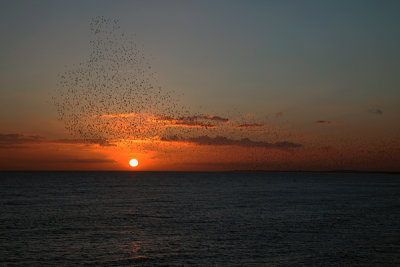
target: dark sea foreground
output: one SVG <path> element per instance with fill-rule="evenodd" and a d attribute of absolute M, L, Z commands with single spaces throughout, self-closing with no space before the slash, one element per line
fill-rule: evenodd
<path fill-rule="evenodd" d="M 0 172 L 0 265 L 42 266 L 47 265 L 59 266 L 88 264 L 97 266 L 146 265 L 260 266 L 271 265 L 348 265 L 369 266 L 373 265 L 400 266 L 400 174 L 356 173 L 295 173 L 273 172 L 161 172 L 157 173 L 139 172 Z"/>

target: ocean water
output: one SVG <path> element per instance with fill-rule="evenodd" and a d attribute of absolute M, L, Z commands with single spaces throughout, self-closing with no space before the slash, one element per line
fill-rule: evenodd
<path fill-rule="evenodd" d="M 303 265 L 400 266 L 400 174 L 354 173 L 296 173 L 274 172 L 0 172 L 0 265 L 41 266 L 47 265 L 58 266 L 92 265 L 97 266 L 119 266 L 123 265 L 144 266 L 168 265 L 173 266 L 189 265 L 212 266 L 284 266 Z"/>

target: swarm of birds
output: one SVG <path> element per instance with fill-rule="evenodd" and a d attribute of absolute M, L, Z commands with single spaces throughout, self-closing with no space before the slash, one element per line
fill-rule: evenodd
<path fill-rule="evenodd" d="M 54 102 L 57 109 L 59 119 L 63 121 L 67 130 L 71 133 L 85 139 L 101 139 L 105 140 L 128 139 L 141 139 L 158 135 L 161 125 L 149 119 L 149 114 L 159 116 L 168 116 L 175 117 L 184 112 L 184 108 L 176 104 L 171 92 L 155 86 L 156 82 L 154 73 L 141 48 L 128 36 L 121 31 L 118 20 L 101 17 L 95 17 L 90 24 L 91 39 L 90 44 L 90 54 L 87 59 L 61 74 L 59 78 L 59 86 L 54 98 Z"/>

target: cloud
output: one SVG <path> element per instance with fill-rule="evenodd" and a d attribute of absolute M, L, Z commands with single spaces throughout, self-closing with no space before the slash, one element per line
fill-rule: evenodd
<path fill-rule="evenodd" d="M 132 117 L 136 117 L 139 115 L 136 113 L 123 113 L 121 114 L 107 114 L 100 116 L 103 118 L 125 118 Z"/>
<path fill-rule="evenodd" d="M 369 112 L 376 115 L 383 115 L 383 111 L 381 109 L 375 108 L 377 109 L 369 109 Z"/>
<path fill-rule="evenodd" d="M 174 121 L 173 124 L 167 125 L 165 126 L 170 127 L 193 127 L 198 128 L 196 127 L 203 128 L 216 128 L 216 126 L 212 124 L 200 122 L 194 121 L 176 120 L 178 121 Z"/>
<path fill-rule="evenodd" d="M 135 119 L 142 119 L 147 120 L 147 122 L 159 124 L 163 127 L 174 127 L 197 128 L 216 128 L 219 123 L 228 123 L 229 119 L 214 115 L 196 115 L 192 116 L 176 117 L 165 115 L 162 116 L 152 115 L 145 113 L 121 113 L 119 114 L 105 114 L 100 116 L 101 118 L 116 119 L 124 119 L 128 118 Z"/>
<path fill-rule="evenodd" d="M 229 119 L 228 118 L 224 118 L 217 116 L 212 115 L 208 116 L 204 115 L 194 115 L 196 116 L 191 116 L 175 118 L 176 117 L 166 116 L 160 116 L 158 117 L 154 116 L 150 118 L 151 121 L 161 123 L 165 123 L 167 128 L 168 127 L 191 127 L 212 128 L 216 128 L 216 124 L 214 123 L 225 123 L 229 121 Z"/>
<path fill-rule="evenodd" d="M 43 144 L 77 144 L 92 145 L 97 144 L 101 146 L 115 146 L 115 144 L 110 144 L 107 140 L 101 139 L 61 139 L 49 140 L 42 136 L 36 135 L 14 134 L 0 134 L 0 149 L 22 148 L 26 148 L 28 145 Z"/>
<path fill-rule="evenodd" d="M 225 123 L 229 121 L 229 120 L 230 119 L 217 116 L 212 115 L 208 116 L 193 116 L 199 118 L 199 119 L 203 119 L 208 120 L 220 122 L 225 122 Z"/>
<path fill-rule="evenodd" d="M 50 160 L 46 160 L 47 162 L 49 161 L 53 163 L 72 163 L 85 164 L 89 164 L 106 163 L 115 163 L 116 161 L 111 159 L 93 158 L 79 159 L 72 158 L 68 158 L 70 159 L 64 159 Z"/>
<path fill-rule="evenodd" d="M 38 144 L 44 142 L 45 138 L 41 136 L 37 135 L 33 135 L 15 134 L 0 134 L 0 148 L 6 149 L 8 148 L 21 147 L 25 147 L 24 145 Z"/>
<path fill-rule="evenodd" d="M 329 124 L 327 125 L 336 124 L 340 124 L 340 122 L 336 121 L 331 121 L 321 120 L 317 120 L 313 123 L 320 124 Z"/>
<path fill-rule="evenodd" d="M 252 128 L 261 127 L 265 126 L 265 124 L 253 123 L 251 124 L 242 124 L 235 127 L 238 128 Z"/>
<path fill-rule="evenodd" d="M 70 144 L 97 144 L 101 146 L 117 146 L 114 144 L 112 144 L 107 141 L 108 140 L 100 139 L 57 139 L 55 140 L 49 141 L 49 143 L 53 143 Z"/>
<path fill-rule="evenodd" d="M 293 143 L 288 141 L 285 141 L 272 143 L 261 141 L 253 141 L 247 138 L 243 138 L 238 140 L 232 139 L 222 136 L 210 137 L 206 135 L 197 137 L 187 138 L 181 138 L 175 135 L 176 136 L 165 137 L 161 138 L 161 141 L 184 142 L 192 143 L 197 145 L 220 146 L 230 146 L 251 147 L 274 148 L 286 149 L 291 148 L 297 148 L 302 146 L 302 144 Z"/>

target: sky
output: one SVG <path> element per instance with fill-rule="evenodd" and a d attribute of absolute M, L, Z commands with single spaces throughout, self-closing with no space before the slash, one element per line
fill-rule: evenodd
<path fill-rule="evenodd" d="M 0 170 L 187 170 L 191 171 L 228 170 L 288 170 L 323 171 L 327 170 L 400 171 L 400 30 L 400 1 L 0 1 Z M 128 165 L 131 158 L 136 158 L 140 164 L 134 168 Z"/>

